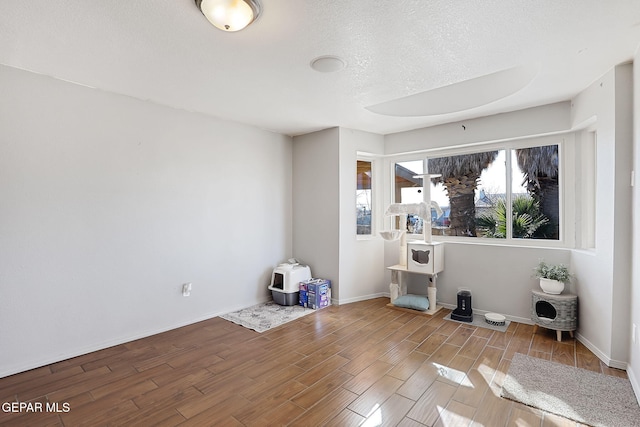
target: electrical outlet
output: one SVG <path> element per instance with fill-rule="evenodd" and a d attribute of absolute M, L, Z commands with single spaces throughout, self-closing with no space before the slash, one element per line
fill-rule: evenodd
<path fill-rule="evenodd" d="M 184 283 L 182 287 L 182 295 L 185 297 L 190 296 L 192 287 L 192 283 Z"/>

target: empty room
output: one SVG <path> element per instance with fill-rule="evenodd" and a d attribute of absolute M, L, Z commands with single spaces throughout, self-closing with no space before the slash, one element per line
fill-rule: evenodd
<path fill-rule="evenodd" d="M 640 66 L 640 4 L 635 0 L 542 2 L 234 0 L 124 1 L 37 0 L 0 3 L 0 424 L 8 426 L 150 425 L 237 426 L 640 426 Z"/>

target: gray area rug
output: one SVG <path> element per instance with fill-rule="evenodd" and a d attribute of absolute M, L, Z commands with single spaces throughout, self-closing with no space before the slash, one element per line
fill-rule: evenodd
<path fill-rule="evenodd" d="M 503 384 L 502 393 L 503 397 L 595 427 L 636 427 L 640 425 L 640 409 L 629 380 L 611 376 L 515 353 Z"/>
<path fill-rule="evenodd" d="M 506 332 L 507 328 L 512 321 L 506 320 L 504 326 L 499 326 L 488 324 L 485 320 L 484 315 L 476 314 L 473 315 L 473 322 L 464 322 L 451 319 L 451 312 L 442 319 L 452 321 L 458 323 L 480 327 L 502 332 Z"/>
<path fill-rule="evenodd" d="M 260 333 L 294 320 L 311 313 L 317 311 L 297 305 L 291 306 L 282 306 L 272 301 L 259 304 L 233 312 L 222 315 L 220 317 L 247 328 L 252 329 Z"/>

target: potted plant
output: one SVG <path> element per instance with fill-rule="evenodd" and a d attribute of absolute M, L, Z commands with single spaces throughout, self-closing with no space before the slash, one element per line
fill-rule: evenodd
<path fill-rule="evenodd" d="M 571 275 L 569 272 L 568 267 L 562 264 L 556 265 L 551 265 L 542 260 L 541 260 L 534 270 L 535 275 L 540 281 L 540 286 L 545 293 L 554 294 L 561 294 L 564 289 L 565 285 L 570 283 Z"/>

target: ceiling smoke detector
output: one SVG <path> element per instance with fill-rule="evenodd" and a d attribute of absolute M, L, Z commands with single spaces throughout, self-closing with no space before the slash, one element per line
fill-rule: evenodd
<path fill-rule="evenodd" d="M 326 56 L 321 56 L 314 59 L 310 62 L 311 68 L 319 72 L 327 73 L 340 71 L 346 67 L 346 62 L 342 58 L 335 56 L 328 55 Z"/>

